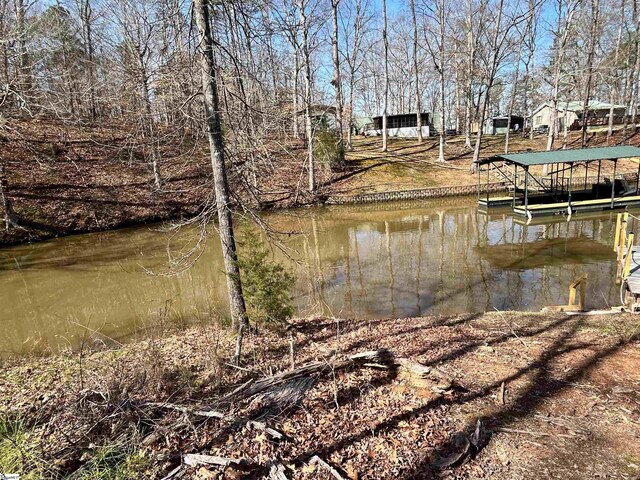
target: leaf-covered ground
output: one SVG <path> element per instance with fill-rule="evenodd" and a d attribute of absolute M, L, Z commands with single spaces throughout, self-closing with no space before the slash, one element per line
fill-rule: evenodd
<path fill-rule="evenodd" d="M 115 350 L 68 352 L 41 358 L 6 361 L 0 383 L 0 468 L 13 459 L 12 468 L 48 478 L 72 474 L 77 478 L 160 478 L 179 465 L 184 454 L 193 453 L 247 459 L 252 466 L 245 470 L 209 466 L 185 469 L 186 478 L 262 478 L 274 460 L 284 465 L 288 479 L 329 478 L 325 471 L 310 461 L 316 454 L 347 478 L 371 479 L 450 478 L 637 478 L 640 473 L 640 325 L 635 315 L 574 316 L 493 312 L 489 314 L 368 321 L 313 319 L 295 321 L 293 359 L 296 367 L 314 361 L 326 362 L 328 369 L 313 376 L 313 384 L 298 404 L 284 408 L 270 396 L 257 396 L 228 405 L 215 403 L 221 396 L 249 380 L 291 369 L 292 358 L 288 333 L 263 332 L 249 336 L 241 369 L 227 364 L 234 340 L 217 326 L 197 327 L 172 334 L 158 334 Z M 414 386 L 392 371 L 375 368 L 330 369 L 349 354 L 381 348 L 438 369 L 455 379 L 455 387 L 443 393 Z M 240 421 L 222 421 L 160 407 L 152 402 L 169 403 L 192 410 L 210 407 L 239 419 L 258 419 L 287 436 L 280 442 Z M 460 439 L 470 438 L 479 422 L 481 427 L 479 444 L 463 455 Z"/>

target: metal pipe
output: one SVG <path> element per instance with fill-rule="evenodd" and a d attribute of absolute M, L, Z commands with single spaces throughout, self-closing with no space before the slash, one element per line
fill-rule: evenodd
<path fill-rule="evenodd" d="M 614 159 L 614 169 L 612 179 L 611 200 L 611 209 L 615 208 L 614 207 L 615 201 L 615 180 L 617 168 L 617 159 Z"/>
<path fill-rule="evenodd" d="M 524 200 L 525 208 L 525 212 L 527 212 L 529 203 L 528 200 L 528 181 L 529 171 L 528 167 L 525 167 L 525 195 Z"/>
<path fill-rule="evenodd" d="M 574 164 L 570 163 L 570 174 L 569 178 L 568 195 L 568 207 L 570 213 L 571 211 L 572 189 L 573 168 L 573 165 Z"/>
<path fill-rule="evenodd" d="M 489 192 L 490 174 L 490 169 L 488 166 L 487 171 L 487 180 L 486 195 L 487 209 L 489 206 Z M 488 164 L 491 165 L 493 164 Z"/>
<path fill-rule="evenodd" d="M 514 187 L 513 192 L 513 197 L 512 208 L 515 208 L 516 204 L 517 181 L 517 164 L 514 163 L 514 176 L 513 183 Z"/>

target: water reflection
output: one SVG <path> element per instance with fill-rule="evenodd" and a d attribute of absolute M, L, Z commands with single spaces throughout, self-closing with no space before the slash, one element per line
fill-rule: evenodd
<path fill-rule="evenodd" d="M 617 289 L 612 281 L 615 273 L 614 256 L 610 248 L 614 214 L 574 218 L 570 223 L 563 219 L 540 225 L 519 225 L 505 211 L 487 215 L 477 212 L 474 201 L 455 199 L 444 203 L 432 202 L 323 208 L 265 214 L 265 219 L 278 230 L 304 232 L 284 238 L 291 260 L 274 247 L 274 255 L 296 271 L 298 278 L 294 294 L 295 307 L 299 315 L 322 314 L 356 318 L 387 317 L 475 312 L 497 309 L 537 310 L 545 305 L 566 303 L 567 287 L 579 274 L 588 273 L 588 307 L 604 307 L 617 302 Z M 163 272 L 168 253 L 188 249 L 194 237 L 188 231 L 175 235 L 146 227 L 72 237 L 31 245 L 0 250 L 0 352 L 22 352 L 47 346 L 76 345 L 81 337 L 120 339 L 155 322 L 209 321 L 213 317 L 227 315 L 226 289 L 218 240 L 212 237 L 195 266 L 175 276 L 152 276 L 147 271 Z M 243 223 L 241 231 L 254 227 Z"/>

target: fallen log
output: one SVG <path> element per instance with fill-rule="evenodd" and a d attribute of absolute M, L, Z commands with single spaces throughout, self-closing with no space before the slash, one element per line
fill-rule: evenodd
<path fill-rule="evenodd" d="M 379 350 L 361 352 L 350 356 L 343 360 L 338 360 L 332 363 L 324 362 L 313 362 L 300 367 L 252 382 L 248 382 L 237 388 L 229 394 L 221 398 L 217 403 L 231 403 L 235 401 L 252 397 L 284 382 L 298 378 L 329 371 L 337 371 L 352 367 L 363 367 L 397 369 L 401 375 L 410 380 L 418 386 L 428 387 L 438 392 L 449 390 L 453 385 L 453 379 L 445 373 L 435 367 L 426 366 L 412 360 L 400 357 L 395 358 L 393 353 L 386 349 L 378 349 Z"/>

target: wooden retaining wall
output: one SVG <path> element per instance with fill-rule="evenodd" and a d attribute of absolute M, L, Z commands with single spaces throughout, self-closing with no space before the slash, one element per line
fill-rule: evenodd
<path fill-rule="evenodd" d="M 438 187 L 431 188 L 396 191 L 366 193 L 357 195 L 338 195 L 330 197 L 326 203 L 331 204 L 357 204 L 370 203 L 413 200 L 459 196 L 477 195 L 478 191 L 477 185 L 464 185 L 462 186 Z M 481 184 L 480 193 L 493 192 L 507 192 L 507 187 L 506 182 L 495 182 L 488 184 Z"/>

